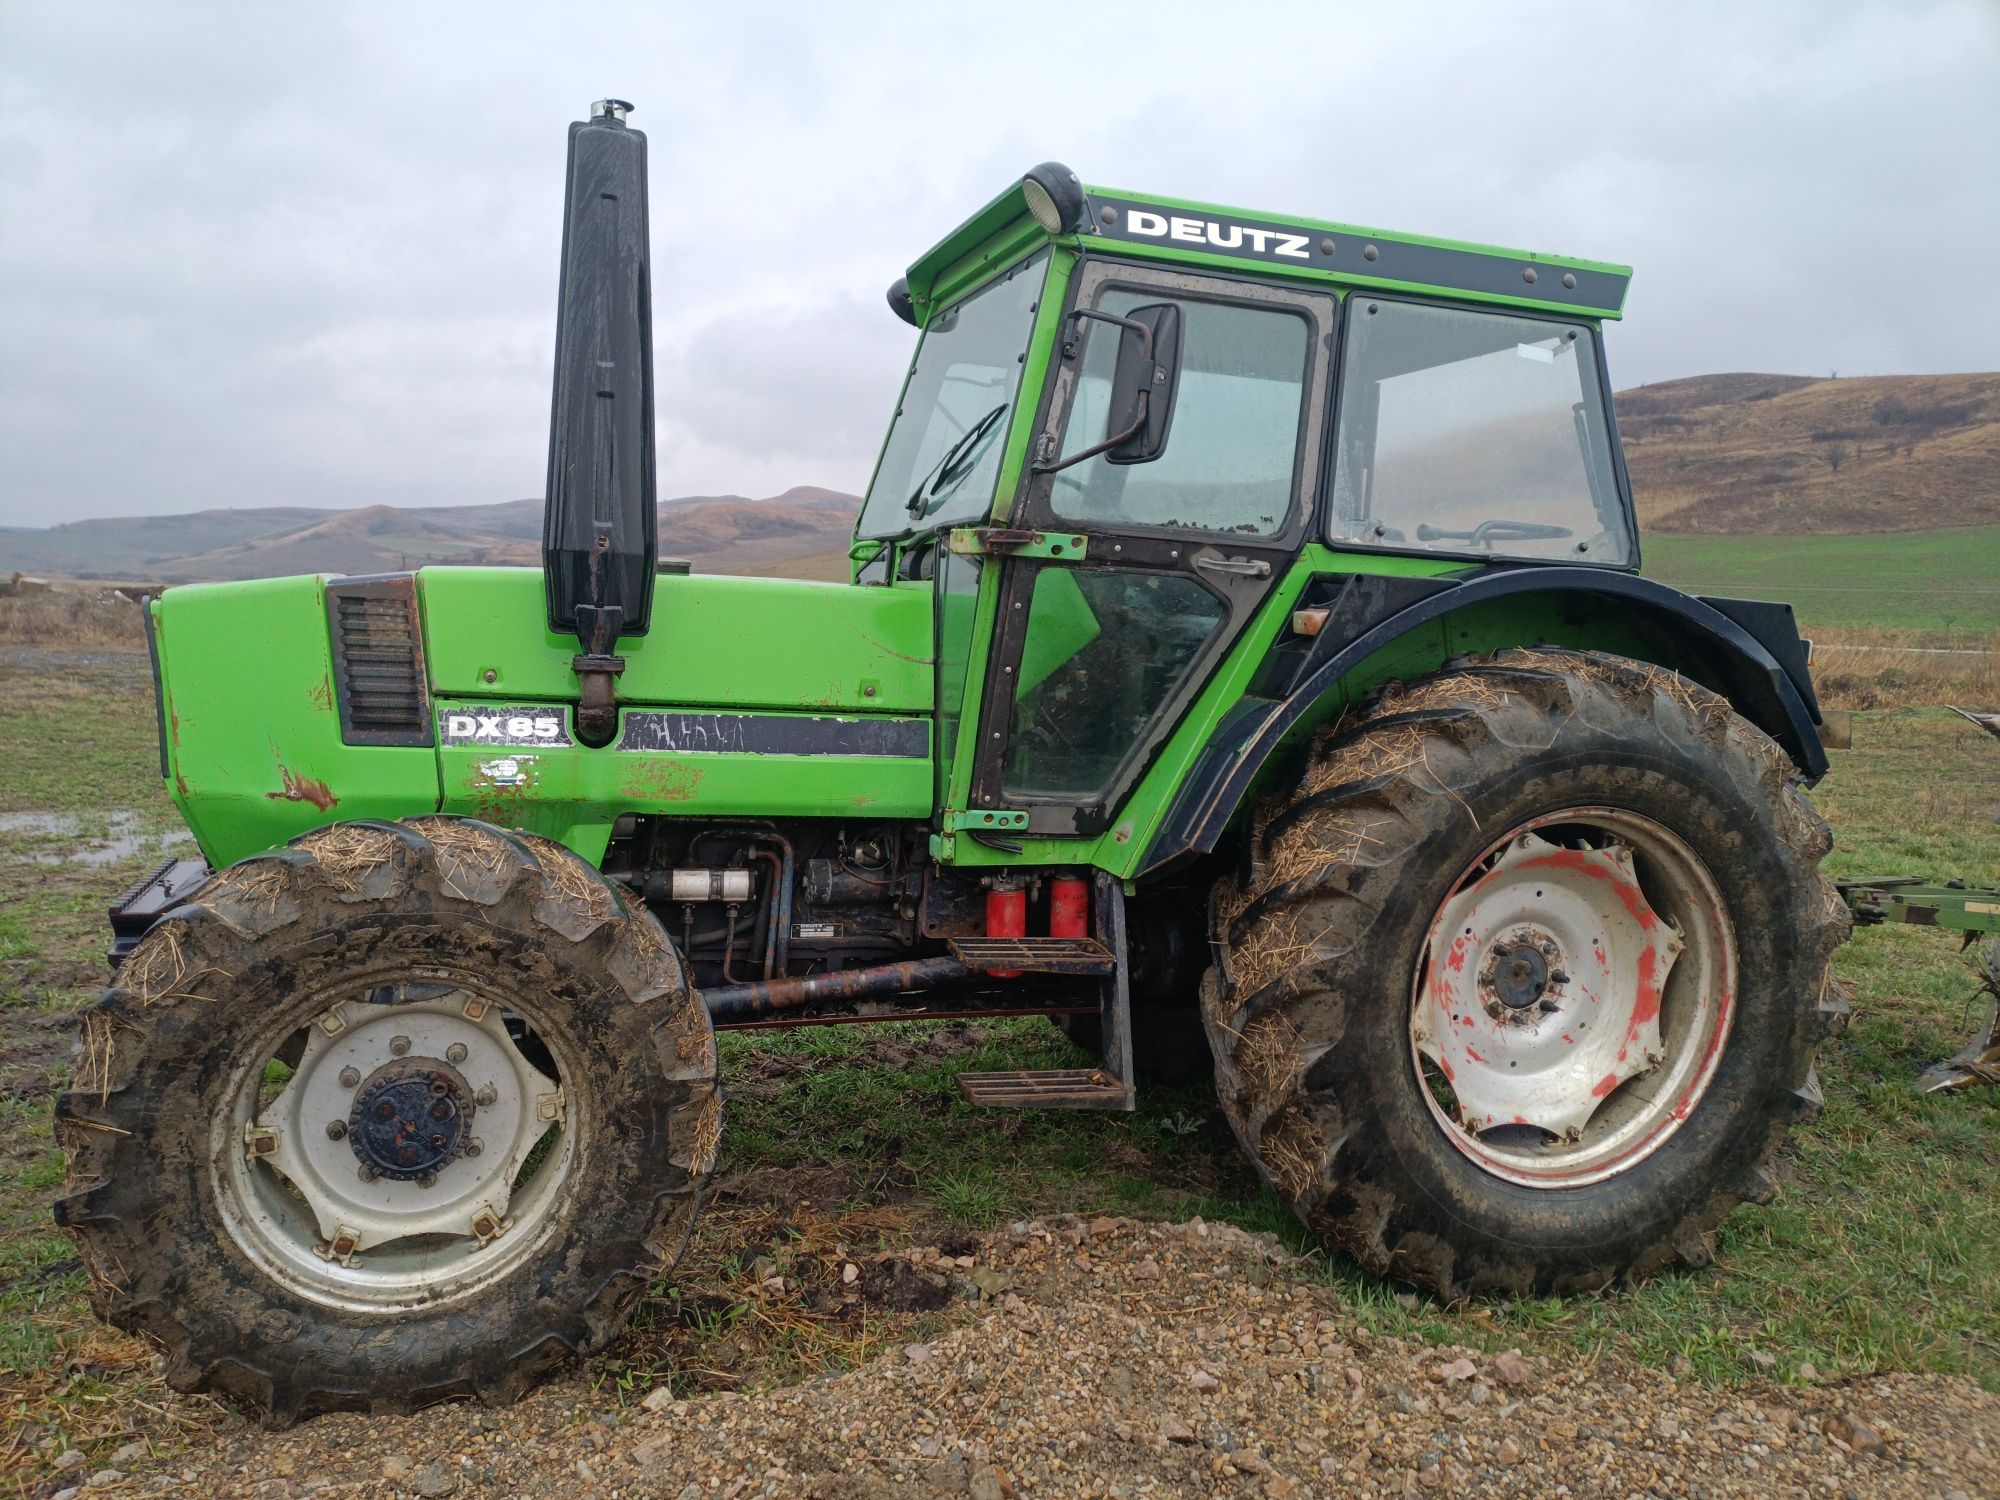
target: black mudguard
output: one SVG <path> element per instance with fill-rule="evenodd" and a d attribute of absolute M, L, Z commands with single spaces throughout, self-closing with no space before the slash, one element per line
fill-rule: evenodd
<path fill-rule="evenodd" d="M 1379 575 L 1328 575 L 1309 585 L 1298 606 L 1327 608 L 1328 615 L 1317 636 L 1281 636 L 1244 699 L 1218 729 L 1176 797 L 1141 866 L 1140 879 L 1155 877 L 1214 849 L 1268 762 L 1286 739 L 1346 677 L 1395 640 L 1455 613 L 1497 601 L 1540 595 L 1587 641 L 1591 624 L 1612 621 L 1643 643 L 1643 656 L 1727 697 L 1738 713 L 1769 735 L 1788 753 L 1810 785 L 1829 767 L 1818 730 L 1820 714 L 1807 666 L 1807 651 L 1787 604 L 1695 597 L 1635 575 L 1593 569 L 1485 568 L 1455 577 L 1410 578 Z"/>

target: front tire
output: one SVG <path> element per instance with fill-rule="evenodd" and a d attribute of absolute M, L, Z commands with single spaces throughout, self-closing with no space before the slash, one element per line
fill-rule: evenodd
<path fill-rule="evenodd" d="M 565 1354 L 598 1350 L 621 1330 L 651 1271 L 683 1248 L 719 1133 L 715 1049 L 705 1010 L 660 927 L 561 845 L 464 819 L 333 825 L 221 872 L 147 934 L 84 1021 L 84 1065 L 56 1111 L 72 1174 L 56 1216 L 78 1245 L 102 1316 L 160 1341 L 175 1388 L 219 1390 L 260 1411 L 273 1426 L 339 1408 L 403 1412 L 459 1395 L 510 1401 Z"/>
<path fill-rule="evenodd" d="M 1306 1224 L 1370 1269 L 1456 1296 L 1579 1290 L 1710 1258 L 1712 1231 L 1736 1203 L 1775 1191 L 1766 1166 L 1789 1125 L 1817 1114 L 1816 1043 L 1845 1011 L 1827 980 L 1830 955 L 1849 929 L 1844 906 L 1816 867 L 1831 843 L 1781 751 L 1713 694 L 1659 668 L 1593 653 L 1514 650 L 1395 692 L 1318 743 L 1294 784 L 1257 809 L 1252 873 L 1217 888 L 1211 919 L 1218 962 L 1204 983 L 1204 1007 L 1223 1108 L 1242 1144 Z"/>

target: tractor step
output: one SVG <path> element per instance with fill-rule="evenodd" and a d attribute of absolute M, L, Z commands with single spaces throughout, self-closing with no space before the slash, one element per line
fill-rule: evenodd
<path fill-rule="evenodd" d="M 956 1081 L 964 1098 L 977 1107 L 1015 1108 L 1128 1110 L 1131 1106 L 1130 1088 L 1101 1068 L 1030 1070 L 958 1074 Z"/>
<path fill-rule="evenodd" d="M 1023 972 L 1076 975 L 1113 975 L 1118 967 L 1113 951 L 1093 939 L 1042 937 L 958 937 L 948 942 L 952 954 L 970 970 L 992 973 Z"/>

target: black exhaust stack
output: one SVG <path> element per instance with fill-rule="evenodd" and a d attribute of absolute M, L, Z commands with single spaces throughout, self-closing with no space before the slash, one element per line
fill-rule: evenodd
<path fill-rule="evenodd" d="M 575 632 L 581 649 L 572 664 L 580 683 L 576 721 L 579 740 L 591 745 L 607 744 L 616 727 L 615 679 L 625 664 L 615 651 L 619 638 L 647 632 L 657 556 L 657 536 L 646 156 L 645 136 L 624 123 L 632 105 L 608 98 L 593 105 L 591 119 L 570 126 L 543 555 L 549 626 L 558 633 Z"/>

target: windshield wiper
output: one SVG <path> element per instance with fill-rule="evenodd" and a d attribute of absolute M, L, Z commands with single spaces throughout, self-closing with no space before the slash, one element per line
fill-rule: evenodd
<path fill-rule="evenodd" d="M 950 445 L 914 489 L 906 503 L 906 513 L 919 519 L 929 516 L 933 508 L 929 502 L 938 499 L 974 467 L 972 456 L 981 439 L 991 432 L 1007 409 L 1007 404 L 1003 403 L 991 409 Z"/>

